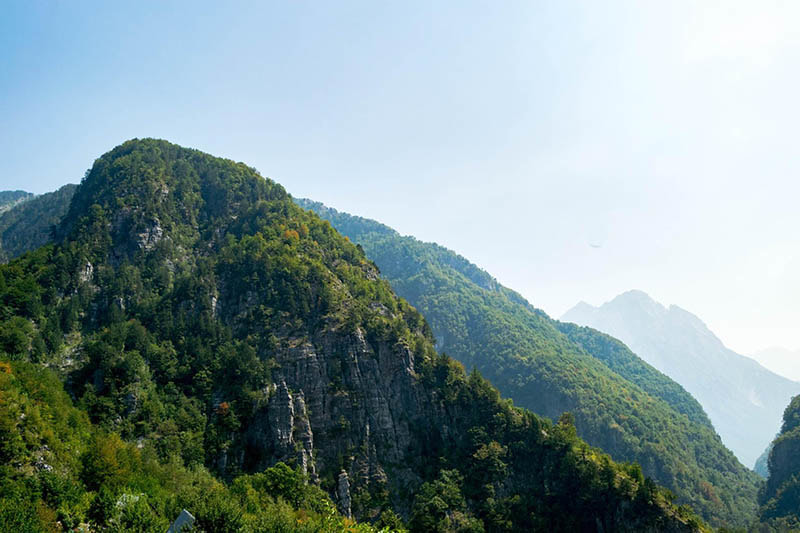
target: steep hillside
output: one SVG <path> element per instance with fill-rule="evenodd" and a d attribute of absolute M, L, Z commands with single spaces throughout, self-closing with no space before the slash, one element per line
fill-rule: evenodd
<path fill-rule="evenodd" d="M 0 215 L 0 262 L 5 262 L 29 250 L 34 250 L 50 241 L 52 229 L 60 222 L 61 218 L 65 215 L 76 186 L 68 184 L 53 192 L 29 198 L 24 201 L 16 203 Z"/>
<path fill-rule="evenodd" d="M 761 521 L 781 531 L 795 531 L 800 530 L 800 396 L 794 397 L 785 410 L 780 435 L 773 441 L 769 456 L 769 475 L 766 487 L 761 496 Z"/>
<path fill-rule="evenodd" d="M 664 307 L 641 291 L 630 291 L 597 308 L 584 303 L 577 306 L 564 315 L 563 320 L 595 328 L 617 337 L 653 366 L 673 378 L 696 398 L 706 411 L 725 444 L 747 465 L 754 465 L 780 426 L 781 413 L 793 395 L 800 393 L 800 384 L 777 375 L 761 366 L 755 361 L 727 349 L 698 317 L 676 306 Z"/>
<path fill-rule="evenodd" d="M 35 196 L 31 193 L 19 190 L 15 191 L 0 191 L 0 214 L 1 214 L 19 204 Z"/>
<path fill-rule="evenodd" d="M 754 468 L 754 471 L 762 477 L 766 479 L 769 475 L 768 462 L 769 455 L 772 448 L 772 444 L 770 443 L 766 450 L 762 453 L 756 461 Z"/>
<path fill-rule="evenodd" d="M 394 293 L 362 251 L 315 215 L 296 206 L 284 189 L 243 165 L 157 140 L 128 141 L 97 160 L 73 196 L 69 209 L 55 233 L 58 241 L 0 267 L 0 348 L 6 361 L 38 363 L 60 373 L 79 410 L 102 435 L 86 446 L 80 465 L 54 474 L 65 487 L 78 480 L 77 497 L 60 499 L 23 488 L 42 483 L 45 469 L 8 466 L 0 483 L 19 494 L 16 506 L 79 517 L 99 525 L 118 527 L 119 513 L 130 507 L 161 521 L 178 504 L 200 505 L 208 531 L 273 531 L 268 523 L 277 488 L 295 485 L 298 490 L 280 494 L 285 501 L 302 505 L 306 477 L 334 497 L 341 514 L 396 525 L 398 512 L 414 531 L 692 531 L 702 527 L 688 509 L 673 507 L 670 495 L 642 476 L 639 465 L 619 465 L 578 439 L 569 414 L 556 424 L 513 406 L 476 372 L 467 376 L 458 363 L 435 352 L 430 329 L 420 314 Z M 164 496 L 185 485 L 195 491 L 184 499 Z M 204 466 L 229 485 L 202 476 Z M 313 497 L 317 511 L 325 515 L 324 498 Z M 306 519 L 297 519 L 291 529 L 299 529 Z"/>
<path fill-rule="evenodd" d="M 680 502 L 688 502 L 713 523 L 746 525 L 755 515 L 758 478 L 742 466 L 720 442 L 699 404 L 681 387 L 634 355 L 619 341 L 593 330 L 556 322 L 459 255 L 437 245 L 402 236 L 381 223 L 341 213 L 315 202 L 299 200 L 301 206 L 312 209 L 362 248 L 397 292 L 424 314 L 437 338 L 437 347 L 470 367 L 475 367 L 515 403 L 555 419 L 563 410 L 574 413 L 578 434 L 593 445 L 601 447 L 617 460 L 639 462 L 646 473 L 672 490 Z"/>

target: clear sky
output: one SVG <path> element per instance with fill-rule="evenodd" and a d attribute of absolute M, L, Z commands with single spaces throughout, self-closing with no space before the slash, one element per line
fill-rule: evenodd
<path fill-rule="evenodd" d="M 556 317 L 581 299 L 597 305 L 630 288 L 642 289 L 663 303 L 675 303 L 699 315 L 731 347 L 746 354 L 771 345 L 800 348 L 800 208 L 798 129 L 800 122 L 800 2 L 564 2 L 173 2 L 10 1 L 0 2 L 0 189 L 23 189 L 40 193 L 80 179 L 95 157 L 131 137 L 158 137 L 248 163 L 284 185 L 293 195 L 313 198 L 341 210 L 377 219 L 403 232 L 453 248 Z"/>

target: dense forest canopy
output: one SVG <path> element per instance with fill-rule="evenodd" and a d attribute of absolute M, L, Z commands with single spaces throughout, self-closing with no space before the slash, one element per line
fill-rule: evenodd
<path fill-rule="evenodd" d="M 34 197 L 26 197 L 24 202 L 17 202 L 4 212 L 0 209 L 0 262 L 5 262 L 27 251 L 35 249 L 51 241 L 54 229 L 66 213 L 71 199 L 77 186 L 68 184 L 53 192 Z"/>
<path fill-rule="evenodd" d="M 612 455 L 617 460 L 641 463 L 644 472 L 674 492 L 679 502 L 690 504 L 715 526 L 747 526 L 756 516 L 759 477 L 740 464 L 731 452 L 723 446 L 699 403 L 679 385 L 632 353 L 622 342 L 592 329 L 555 321 L 464 258 L 440 246 L 401 235 L 381 223 L 340 212 L 309 200 L 296 200 L 301 206 L 313 210 L 364 249 L 367 257 L 374 261 L 396 292 L 421 311 L 431 325 L 438 347 L 470 368 L 475 367 L 515 403 L 554 419 L 565 410 L 574 414 L 578 435 Z"/>
<path fill-rule="evenodd" d="M 64 217 L 54 230 L 56 241 L 0 266 L 0 428 L 2 443 L 0 529 L 22 531 L 70 529 L 84 523 L 109 530 L 162 531 L 182 507 L 193 511 L 201 531 L 367 531 L 374 527 L 420 531 L 520 531 L 640 530 L 691 531 L 705 528 L 689 507 L 673 505 L 673 496 L 644 475 L 637 464 L 619 464 L 577 437 L 573 416 L 565 413 L 556 424 L 513 405 L 476 372 L 467 375 L 459 363 L 435 351 L 430 326 L 418 311 L 396 295 L 361 250 L 314 214 L 297 207 L 283 188 L 244 165 L 154 139 L 128 141 L 98 159 L 76 190 Z"/>

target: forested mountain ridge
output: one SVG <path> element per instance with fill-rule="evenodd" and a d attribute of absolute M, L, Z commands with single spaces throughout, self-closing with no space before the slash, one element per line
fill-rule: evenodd
<path fill-rule="evenodd" d="M 16 202 L 6 210 L 0 213 L 0 262 L 5 262 L 29 250 L 33 250 L 49 242 L 52 238 L 51 231 L 59 223 L 66 212 L 77 185 L 68 184 L 63 186 L 56 191 L 37 196 L 26 197 L 24 202 Z"/>
<path fill-rule="evenodd" d="M 795 396 L 785 409 L 780 433 L 772 443 L 768 461 L 769 475 L 766 486 L 761 496 L 761 521 L 777 530 L 784 531 L 800 531 L 800 396 Z"/>
<path fill-rule="evenodd" d="M 33 197 L 33 194 L 22 190 L 10 191 L 0 191 L 0 214 L 1 214 L 19 204 Z"/>
<path fill-rule="evenodd" d="M 248 167 L 159 140 L 129 140 L 97 160 L 74 194 L 67 214 L 56 230 L 57 241 L 0 267 L 0 400 L 14 408 L 0 414 L 1 452 L 0 486 L 8 496 L 0 507 L 0 526 L 21 531 L 59 522 L 65 529 L 85 520 L 100 528 L 163 530 L 164 519 L 183 506 L 197 512 L 200 531 L 338 531 L 350 526 L 342 514 L 395 527 L 401 514 L 413 531 L 694 531 L 704 528 L 687 508 L 675 508 L 668 493 L 643 477 L 639 465 L 620 465 L 578 439 L 569 415 L 554 424 L 505 401 L 485 379 L 435 351 L 429 326 L 418 312 L 394 293 L 362 251 L 315 215 L 296 206 L 283 188 Z M 315 481 L 335 499 L 341 515 L 326 508 L 327 497 L 312 490 Z M 62 382 L 74 401 L 59 388 Z"/>
<path fill-rule="evenodd" d="M 365 250 L 366 256 L 375 262 L 398 295 L 408 299 L 428 320 L 437 340 L 437 347 L 470 367 L 475 367 L 517 404 L 554 419 L 564 410 L 575 414 L 577 431 L 584 439 L 610 453 L 615 459 L 639 462 L 646 473 L 675 492 L 679 501 L 688 502 L 714 524 L 746 526 L 755 518 L 757 492 L 760 481 L 722 445 L 699 404 L 677 384 L 641 360 L 619 341 L 592 329 L 557 322 L 529 304 L 523 297 L 499 284 L 491 276 L 462 257 L 438 245 L 400 236 L 396 231 L 378 222 L 342 213 L 311 200 L 296 200 L 301 206 L 312 209 Z"/>
<path fill-rule="evenodd" d="M 582 304 L 565 313 L 563 319 L 601 330 L 620 339 L 651 364 L 683 385 L 703 406 L 726 445 L 747 465 L 754 465 L 780 427 L 782 410 L 792 397 L 800 392 L 800 383 L 794 382 L 767 370 L 752 359 L 741 355 L 725 347 L 697 316 L 674 305 L 667 308 L 640 291 L 629 291 L 598 307 Z"/>

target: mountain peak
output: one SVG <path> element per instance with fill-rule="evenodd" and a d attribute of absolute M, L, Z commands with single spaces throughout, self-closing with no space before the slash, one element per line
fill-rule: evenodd
<path fill-rule="evenodd" d="M 56 231 L 61 241 L 67 237 L 98 242 L 98 233 L 106 237 L 118 255 L 123 247 L 124 256 L 142 247 L 150 249 L 166 236 L 185 242 L 190 241 L 206 228 L 233 220 L 244 210 L 260 201 L 288 200 L 288 195 L 282 187 L 263 177 L 252 167 L 157 139 L 132 139 L 114 148 L 96 160 L 76 191 L 66 215 Z"/>
<path fill-rule="evenodd" d="M 628 306 L 633 305 L 650 309 L 667 310 L 664 306 L 642 290 L 633 289 L 620 294 L 604 305 L 614 305 L 623 304 Z"/>

